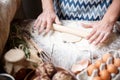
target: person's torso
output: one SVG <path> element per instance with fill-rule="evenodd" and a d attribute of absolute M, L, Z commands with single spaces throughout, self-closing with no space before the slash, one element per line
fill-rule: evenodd
<path fill-rule="evenodd" d="M 65 20 L 84 20 L 93 21 L 100 20 L 102 19 L 104 15 L 107 10 L 107 9 L 112 2 L 112 0 L 54 0 L 54 6 L 56 13 L 60 19 Z"/>

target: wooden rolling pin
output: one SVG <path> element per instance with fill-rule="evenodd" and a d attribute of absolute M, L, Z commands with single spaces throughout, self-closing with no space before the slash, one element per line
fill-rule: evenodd
<path fill-rule="evenodd" d="M 71 34 L 79 37 L 86 38 L 90 33 L 92 29 L 90 28 L 83 28 L 83 27 L 80 29 L 73 28 L 69 27 L 61 26 L 63 25 L 53 24 L 53 29 L 57 31 Z M 80 26 L 81 28 L 81 25 Z"/>

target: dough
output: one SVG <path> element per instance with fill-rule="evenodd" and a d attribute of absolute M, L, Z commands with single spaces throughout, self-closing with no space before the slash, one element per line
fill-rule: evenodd
<path fill-rule="evenodd" d="M 77 42 L 81 41 L 82 38 L 71 34 L 65 33 L 61 33 L 61 37 L 64 42 Z"/>

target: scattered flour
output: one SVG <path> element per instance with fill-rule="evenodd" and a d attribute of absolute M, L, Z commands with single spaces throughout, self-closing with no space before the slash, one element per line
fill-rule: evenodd
<path fill-rule="evenodd" d="M 33 33 L 32 34 L 33 38 L 35 41 L 39 46 L 41 48 L 45 51 L 52 57 L 52 61 L 55 65 L 68 69 L 70 69 L 72 64 L 76 62 L 77 60 L 81 60 L 83 58 L 89 58 L 89 59 L 91 58 L 91 54 L 96 54 L 100 57 L 103 54 L 110 50 L 115 50 L 120 49 L 120 38 L 119 34 L 116 34 L 115 37 L 113 37 L 114 40 L 108 45 L 106 45 L 100 48 L 98 48 L 90 44 L 89 43 L 86 39 L 82 39 L 78 42 L 70 43 L 72 42 L 65 42 L 62 38 L 61 34 L 63 33 L 55 31 L 53 31 L 55 32 L 51 31 L 46 35 L 44 35 L 44 31 L 42 34 L 38 35 L 38 32 L 36 31 Z M 63 21 L 63 25 L 67 26 L 71 25 L 77 27 L 79 27 L 79 25 L 77 21 Z M 34 22 L 31 23 L 26 26 L 32 26 Z"/>

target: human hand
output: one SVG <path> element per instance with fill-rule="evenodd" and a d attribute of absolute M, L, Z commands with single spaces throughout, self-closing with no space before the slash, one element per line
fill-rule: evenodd
<path fill-rule="evenodd" d="M 83 27 L 92 28 L 93 28 L 93 29 L 89 35 L 88 34 L 87 38 L 91 44 L 98 45 L 99 43 L 103 43 L 110 35 L 112 32 L 112 28 L 113 30 L 114 23 L 110 23 L 106 21 L 102 20 L 100 21 L 99 21 L 95 23 L 93 23 L 89 25 L 83 24 Z"/>
<path fill-rule="evenodd" d="M 55 22 L 57 24 L 61 24 L 61 22 L 60 22 L 58 17 L 57 16 L 54 11 L 50 11 L 46 10 L 47 11 L 44 11 L 39 15 L 34 24 L 34 28 L 37 29 L 39 29 L 39 33 L 40 33 L 45 30 L 45 33 L 48 33 L 52 26 L 52 23 Z"/>

